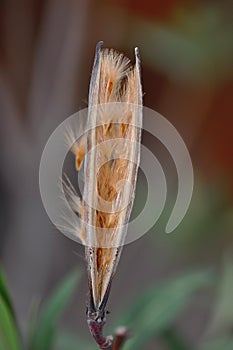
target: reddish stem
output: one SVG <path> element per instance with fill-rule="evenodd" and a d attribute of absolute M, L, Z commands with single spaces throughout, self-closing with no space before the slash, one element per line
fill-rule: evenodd
<path fill-rule="evenodd" d="M 96 342 L 102 350 L 112 350 L 113 339 L 112 336 L 103 337 L 103 328 L 105 323 L 105 319 L 101 319 L 101 318 L 94 319 L 90 317 L 88 317 L 88 320 L 87 320 L 90 331 Z"/>
<path fill-rule="evenodd" d="M 123 346 L 126 340 L 129 338 L 130 334 L 129 330 L 127 328 L 123 327 L 120 327 L 116 329 L 115 333 L 115 337 L 113 345 L 112 350 L 120 350 Z"/>
<path fill-rule="evenodd" d="M 124 327 L 120 327 L 116 329 L 114 340 L 112 336 L 107 336 L 106 338 L 103 334 L 103 328 L 106 322 L 106 321 L 105 317 L 97 315 L 96 313 L 88 313 L 88 315 L 87 322 L 91 333 L 94 338 L 100 349 L 105 350 L 120 350 L 125 342 L 129 336 L 129 331 Z"/>

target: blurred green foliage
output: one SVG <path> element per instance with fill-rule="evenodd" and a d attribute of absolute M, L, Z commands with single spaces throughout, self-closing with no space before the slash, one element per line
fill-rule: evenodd
<path fill-rule="evenodd" d="M 168 194 L 167 202 L 161 216 L 158 221 L 151 230 L 149 234 L 152 242 L 160 242 L 166 245 L 166 249 L 171 246 L 174 252 L 184 257 L 188 255 L 189 259 L 193 255 L 204 253 L 206 252 L 206 246 L 211 247 L 213 251 L 218 250 L 220 259 L 223 251 L 224 254 L 225 249 L 223 242 L 231 239 L 233 224 L 233 209 L 229 202 L 226 190 L 222 184 L 221 188 L 216 180 L 212 183 L 206 184 L 197 179 L 195 183 L 195 188 L 189 208 L 181 224 L 169 235 L 164 234 L 166 225 L 174 204 L 177 195 L 176 190 Z"/>
<path fill-rule="evenodd" d="M 4 279 L 2 272 L 0 275 L 0 350 L 16 350 L 21 349 L 21 345 L 20 341 L 19 334 L 16 323 L 10 298 Z"/>
<path fill-rule="evenodd" d="M 54 344 L 54 340 L 56 336 L 57 330 L 57 322 L 73 291 L 80 274 L 76 271 L 69 276 L 62 284 L 47 303 L 43 309 L 37 321 L 38 322 L 34 322 L 34 328 L 31 333 L 31 342 L 29 342 L 29 349 L 34 350 L 47 350 L 52 349 Z"/>
<path fill-rule="evenodd" d="M 230 15 L 223 9 L 223 6 L 216 3 L 215 6 L 206 4 L 201 4 L 196 8 L 178 8 L 169 24 L 139 20 L 134 22 L 134 27 L 132 31 L 135 35 L 136 41 L 141 43 L 140 47 L 143 52 L 144 59 L 152 68 L 165 73 L 174 79 L 182 80 L 187 82 L 210 83 L 218 83 L 225 80 L 229 80 L 233 73 L 233 69 L 232 60 L 233 56 L 232 35 L 233 26 Z"/>
<path fill-rule="evenodd" d="M 161 285 L 153 287 L 133 302 L 133 304 L 128 308 L 123 316 L 118 322 L 118 324 L 128 325 L 132 329 L 134 336 L 126 343 L 125 350 L 136 350 L 143 349 L 143 346 L 153 337 L 160 335 L 163 331 L 172 326 L 174 319 L 188 302 L 194 292 L 201 288 L 209 286 L 211 282 L 211 273 L 204 271 L 202 272 L 196 272 L 173 279 Z"/>
<path fill-rule="evenodd" d="M 124 350 L 136 350 L 145 349 L 146 344 L 156 339 L 161 339 L 165 350 L 189 350 L 194 349 L 190 344 L 186 344 L 187 340 L 182 338 L 174 328 L 174 321 L 191 300 L 196 291 L 215 287 L 219 282 L 217 276 L 212 271 L 202 270 L 187 273 L 152 287 L 138 296 L 118 318 L 115 323 L 116 326 L 123 325 L 131 329 L 132 337 L 125 343 Z M 61 330 L 58 325 L 58 321 L 80 278 L 80 273 L 76 271 L 70 274 L 61 284 L 46 303 L 41 310 L 37 312 L 29 322 L 30 336 L 25 341 L 25 347 L 21 340 L 10 297 L 2 272 L 0 274 L 0 350 L 20 350 L 24 348 L 28 350 L 92 350 L 97 349 L 93 341 L 84 339 L 78 335 Z M 228 259 L 224 266 L 216 304 L 213 310 L 213 322 L 207 325 L 203 340 L 197 350 L 231 350 L 233 346 L 233 339 L 230 335 L 233 314 L 229 306 L 232 300 L 232 287 L 233 263 Z M 227 319 L 228 325 L 224 332 L 222 327 Z M 218 330 L 221 330 L 217 339 Z"/>

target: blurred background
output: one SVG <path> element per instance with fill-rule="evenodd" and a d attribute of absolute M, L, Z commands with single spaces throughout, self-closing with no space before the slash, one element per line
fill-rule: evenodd
<path fill-rule="evenodd" d="M 1 0 L 0 5 L 0 233 L 0 258 L 11 293 L 20 327 L 24 331 L 31 305 L 37 300 L 45 300 L 57 284 L 70 271 L 77 266 L 83 273 L 81 282 L 70 305 L 63 317 L 63 324 L 67 329 L 80 334 L 84 338 L 91 339 L 85 321 L 85 304 L 87 288 L 83 247 L 60 234 L 49 220 L 42 204 L 39 192 L 38 173 L 40 158 L 47 139 L 60 122 L 76 111 L 87 106 L 88 88 L 96 43 L 103 39 L 105 47 L 111 47 L 123 52 L 132 60 L 134 47 L 138 46 L 141 54 L 144 104 L 160 113 L 172 122 L 183 138 L 190 152 L 194 168 L 195 184 L 192 202 L 188 212 L 183 221 L 171 236 L 164 234 L 165 227 L 174 202 L 177 189 L 177 177 L 174 165 L 164 147 L 149 136 L 143 133 L 143 143 L 153 151 L 161 163 L 168 179 L 168 197 L 164 213 L 155 226 L 139 240 L 125 247 L 113 285 L 109 306 L 108 324 L 112 323 L 115 316 L 125 310 L 133 298 L 148 288 L 192 270 L 211 268 L 216 272 L 215 286 L 197 294 L 172 323 L 186 343 L 196 349 L 204 339 L 231 334 L 233 330 L 233 255 L 233 122 L 232 118 L 233 84 L 233 28 L 232 23 L 233 7 L 231 1 L 131 0 L 109 1 L 105 0 Z M 146 184 L 141 174 L 138 183 L 135 210 L 146 200 Z M 163 343 L 156 336 L 144 345 L 140 349 L 168 349 Z"/>

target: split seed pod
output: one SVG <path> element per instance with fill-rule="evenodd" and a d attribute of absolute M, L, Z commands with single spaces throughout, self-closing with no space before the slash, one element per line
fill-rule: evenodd
<path fill-rule="evenodd" d="M 76 157 L 76 169 L 80 170 L 84 158 L 84 190 L 81 213 L 83 225 L 82 235 L 85 245 L 85 250 L 88 274 L 90 299 L 88 307 L 88 322 L 92 333 L 99 345 L 108 350 L 112 340 L 102 338 L 102 327 L 105 321 L 105 307 L 108 298 L 112 280 L 117 267 L 127 231 L 127 225 L 129 221 L 134 199 L 138 168 L 140 159 L 140 150 L 142 119 L 142 91 L 140 73 L 140 62 L 138 48 L 135 49 L 135 62 L 134 66 L 124 55 L 110 49 L 102 49 L 102 42 L 97 44 L 89 91 L 88 114 L 88 130 L 81 140 L 73 144 L 72 150 Z"/>

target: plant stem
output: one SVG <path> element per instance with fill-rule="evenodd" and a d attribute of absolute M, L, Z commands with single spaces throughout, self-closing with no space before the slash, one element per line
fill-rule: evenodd
<path fill-rule="evenodd" d="M 113 345 L 112 350 L 118 350 L 122 349 L 123 346 L 126 340 L 129 338 L 130 334 L 129 330 L 127 328 L 123 327 L 118 327 L 115 332 L 115 337 Z"/>
<path fill-rule="evenodd" d="M 103 328 L 106 321 L 105 322 L 105 318 L 101 318 L 99 317 L 96 319 L 93 318 L 93 315 L 88 315 L 88 317 L 87 321 L 90 331 L 96 342 L 102 350 L 112 350 L 113 338 L 114 337 L 110 336 L 104 337 L 103 332 Z"/>
<path fill-rule="evenodd" d="M 105 337 L 103 334 L 103 328 L 106 322 L 106 321 L 105 317 L 99 317 L 95 318 L 96 314 L 92 314 L 88 314 L 87 322 L 91 333 L 94 338 L 100 349 L 105 350 L 120 350 L 129 336 L 129 331 L 124 327 L 118 327 L 115 332 L 115 337 L 109 336 Z"/>

